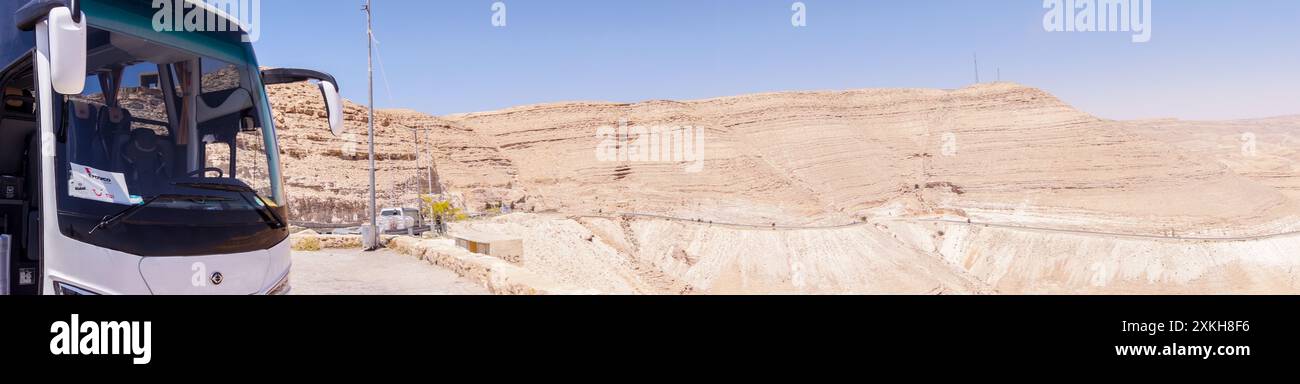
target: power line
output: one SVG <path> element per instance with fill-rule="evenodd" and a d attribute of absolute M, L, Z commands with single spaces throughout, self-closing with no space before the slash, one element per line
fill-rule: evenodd
<path fill-rule="evenodd" d="M 391 85 L 388 79 L 386 68 L 382 59 L 382 52 L 380 48 L 381 44 L 374 36 L 374 32 L 371 32 L 371 39 L 374 45 L 375 57 L 378 63 L 382 79 L 384 83 L 388 101 L 392 104 L 393 98 L 391 90 Z"/>

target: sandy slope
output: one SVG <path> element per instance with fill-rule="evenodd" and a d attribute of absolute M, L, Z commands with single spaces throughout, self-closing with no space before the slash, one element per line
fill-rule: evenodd
<path fill-rule="evenodd" d="M 997 291 L 1007 293 L 1060 294 L 1293 294 L 1300 290 L 1300 233 L 1250 241 L 1195 241 L 1168 239 L 1159 240 L 1013 229 L 961 224 L 916 224 L 894 223 L 893 227 L 900 236 L 956 265 Z M 935 232 L 943 232 L 945 236 L 935 237 Z"/>
<path fill-rule="evenodd" d="M 491 231 L 520 237 L 528 244 L 522 266 L 565 285 L 607 293 L 710 294 L 743 293 L 854 293 L 871 294 L 894 293 L 927 294 L 988 293 L 992 290 L 937 254 L 923 252 L 897 239 L 890 233 L 871 226 L 850 227 L 831 230 L 767 230 L 732 228 L 704 224 L 648 219 L 590 218 L 576 219 L 553 215 L 514 214 L 485 222 L 455 224 L 455 230 Z"/>
<path fill-rule="evenodd" d="M 1273 188 L 1294 199 L 1300 196 L 1300 115 L 1265 119 L 1212 122 L 1194 122 L 1166 120 L 1125 122 L 1125 129 L 1136 132 L 1158 140 L 1170 143 L 1189 153 L 1214 160 L 1236 173 L 1247 177 L 1256 182 Z"/>

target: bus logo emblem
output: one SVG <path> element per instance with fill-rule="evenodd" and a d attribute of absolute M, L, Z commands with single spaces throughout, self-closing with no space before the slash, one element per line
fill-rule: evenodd
<path fill-rule="evenodd" d="M 220 272 L 215 272 L 215 273 L 211 275 L 210 280 L 213 285 L 221 285 L 224 280 L 224 275 Z"/>

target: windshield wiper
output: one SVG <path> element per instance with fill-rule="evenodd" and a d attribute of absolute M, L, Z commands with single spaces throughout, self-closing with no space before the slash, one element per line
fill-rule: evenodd
<path fill-rule="evenodd" d="M 132 206 L 112 215 L 106 216 L 94 227 L 87 233 L 93 235 L 97 230 L 104 229 L 112 226 L 130 216 L 161 198 L 167 195 L 157 195 L 145 199 L 141 204 L 133 205 Z"/>
<path fill-rule="evenodd" d="M 250 187 L 242 185 L 210 182 L 199 182 L 175 182 L 171 185 L 198 189 L 202 189 L 235 192 L 255 193 L 256 191 Z"/>
<path fill-rule="evenodd" d="M 203 189 L 236 192 L 240 193 L 240 195 L 247 203 L 255 208 L 271 228 L 276 229 L 286 227 L 287 223 L 272 209 L 265 204 L 259 202 L 263 201 L 253 188 L 242 185 L 210 182 L 177 182 L 172 185 L 199 189 Z"/>
<path fill-rule="evenodd" d="M 259 195 L 254 192 L 249 192 L 247 193 L 241 193 L 240 196 L 244 198 L 246 202 L 256 208 L 258 212 L 262 215 L 266 223 L 273 229 L 285 228 L 287 225 L 283 219 L 272 209 L 264 203 L 260 203 L 263 201 Z M 258 199 L 255 203 L 254 199 Z"/>

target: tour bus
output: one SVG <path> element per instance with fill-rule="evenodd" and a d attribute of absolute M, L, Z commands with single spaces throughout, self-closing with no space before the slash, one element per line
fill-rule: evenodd
<path fill-rule="evenodd" d="M 0 20 L 0 85 L 4 90 L 0 123 L 0 271 L 0 294 L 98 295 L 199 294 L 238 295 L 288 293 L 290 258 L 285 190 L 275 128 L 265 85 L 311 81 L 320 88 L 331 130 L 337 135 L 342 127 L 342 109 L 336 81 L 325 73 L 295 69 L 260 69 L 245 27 L 191 31 L 160 30 L 154 25 L 155 2 L 148 0 L 3 0 L 0 15 L 14 15 L 11 26 Z M 207 9 L 218 20 L 238 25 L 232 13 L 196 0 L 185 0 L 192 6 Z"/>

